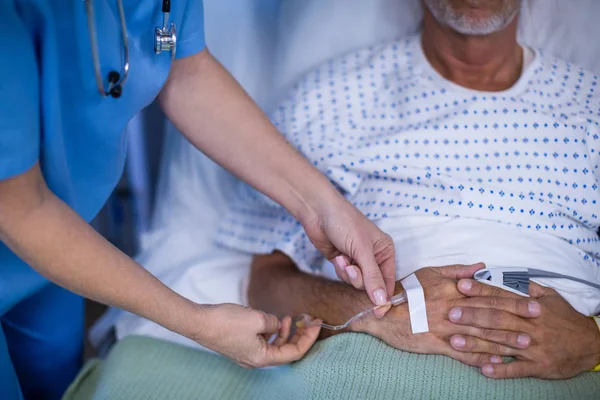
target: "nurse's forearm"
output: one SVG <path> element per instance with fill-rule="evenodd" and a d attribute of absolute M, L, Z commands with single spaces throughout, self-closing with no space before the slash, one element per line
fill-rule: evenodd
<path fill-rule="evenodd" d="M 40 167 L 36 166 L 23 175 L 4 181 L 0 181 L 0 240 L 36 270 L 50 280 L 72 291 L 105 304 L 116 306 L 145 317 L 188 337 L 197 336 L 199 327 L 203 326 L 197 319 L 203 315 L 199 306 L 178 295 L 127 256 L 113 246 L 94 230 L 70 208 L 48 190 L 39 171 Z"/>
<path fill-rule="evenodd" d="M 313 217 L 314 210 L 323 207 L 335 206 L 343 199 L 324 176 L 320 173 L 291 146 L 283 138 L 260 109 L 231 76 L 206 50 L 197 55 L 175 61 L 168 80 L 160 95 L 162 107 L 168 117 L 181 132 L 197 147 L 222 166 L 284 206 L 300 221 Z"/>

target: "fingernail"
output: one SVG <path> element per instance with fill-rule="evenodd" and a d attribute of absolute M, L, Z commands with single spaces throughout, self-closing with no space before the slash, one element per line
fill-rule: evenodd
<path fill-rule="evenodd" d="M 451 338 L 451 340 L 453 347 L 457 347 L 462 348 L 466 345 L 466 342 L 464 338 L 459 336 Z"/>
<path fill-rule="evenodd" d="M 462 310 L 459 308 L 453 308 L 449 313 L 449 318 L 453 321 L 459 321 L 462 315 Z"/>
<path fill-rule="evenodd" d="M 347 273 L 351 280 L 355 280 L 358 276 L 358 275 L 354 267 L 353 266 L 349 266 L 345 268 L 346 273 Z"/>
<path fill-rule="evenodd" d="M 503 361 L 502 357 L 496 355 L 492 355 L 494 356 L 491 356 L 490 361 L 495 364 L 499 364 L 503 363 Z"/>
<path fill-rule="evenodd" d="M 530 339 L 528 335 L 520 334 L 519 334 L 517 338 L 517 343 L 521 346 L 525 347 L 529 346 L 530 342 Z"/>
<path fill-rule="evenodd" d="M 541 306 L 538 302 L 534 301 L 530 301 L 528 304 L 528 310 L 531 315 L 539 315 L 541 312 Z"/>
<path fill-rule="evenodd" d="M 335 260 L 336 264 L 339 268 L 344 268 L 348 266 L 348 265 L 344 256 L 340 255 L 338 256 L 336 256 L 334 260 Z"/>
<path fill-rule="evenodd" d="M 482 370 L 483 374 L 488 375 L 493 375 L 494 369 L 492 365 L 484 365 L 482 368 Z"/>
<path fill-rule="evenodd" d="M 466 291 L 470 291 L 472 286 L 472 282 L 469 280 L 463 280 L 459 282 L 460 288 Z"/>
<path fill-rule="evenodd" d="M 378 305 L 382 305 L 386 304 L 386 291 L 383 289 L 376 289 L 373 294 L 375 301 L 376 304 Z"/>

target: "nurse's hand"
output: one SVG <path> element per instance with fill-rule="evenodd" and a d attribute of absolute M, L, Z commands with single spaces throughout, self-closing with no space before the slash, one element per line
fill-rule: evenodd
<path fill-rule="evenodd" d="M 221 304 L 217 305 L 199 305 L 203 322 L 199 332 L 191 338 L 199 343 L 231 359 L 244 368 L 259 368 L 286 364 L 301 359 L 315 343 L 321 327 L 313 327 L 305 329 L 298 329 L 293 336 L 289 337 L 291 326 L 291 318 L 287 317 L 280 321 L 274 315 L 235 304 Z M 272 344 L 267 343 L 273 334 L 279 334 Z"/>
<path fill-rule="evenodd" d="M 393 293 L 395 282 L 395 254 L 394 245 L 391 237 L 383 232 L 357 209 L 340 196 L 339 199 L 330 200 L 321 202 L 313 217 L 300 221 L 313 244 L 335 265 L 337 277 L 359 289 L 366 289 L 370 299 L 375 305 L 384 305 Z M 381 308 L 378 314 L 382 315 L 390 308 Z"/>

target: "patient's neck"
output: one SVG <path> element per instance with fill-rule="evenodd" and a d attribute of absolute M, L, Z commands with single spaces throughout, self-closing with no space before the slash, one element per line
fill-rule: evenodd
<path fill-rule="evenodd" d="M 445 78 L 461 86 L 472 89 L 484 91 L 501 91 L 512 87 L 519 78 L 522 72 L 523 52 L 516 39 L 518 17 L 502 30 L 486 36 L 467 36 L 460 34 L 448 27 L 440 25 L 425 7 L 422 43 L 424 54 L 433 67 Z"/>

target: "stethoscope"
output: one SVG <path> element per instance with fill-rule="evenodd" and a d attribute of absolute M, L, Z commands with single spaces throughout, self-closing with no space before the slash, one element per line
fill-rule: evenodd
<path fill-rule="evenodd" d="M 86 7 L 87 21 L 96 82 L 100 94 L 105 97 L 109 95 L 114 98 L 118 98 L 122 95 L 123 87 L 127 79 L 130 65 L 129 60 L 129 50 L 127 30 L 122 0 L 117 0 L 123 45 L 124 61 L 122 72 L 118 72 L 114 70 L 110 71 L 107 78 L 109 86 L 105 89 L 100 66 L 93 5 L 93 0 L 84 0 Z M 155 28 L 154 45 L 155 54 L 159 54 L 163 51 L 171 51 L 171 59 L 175 58 L 177 37 L 175 22 L 168 25 L 170 10 L 170 0 L 162 0 L 163 26 Z"/>

